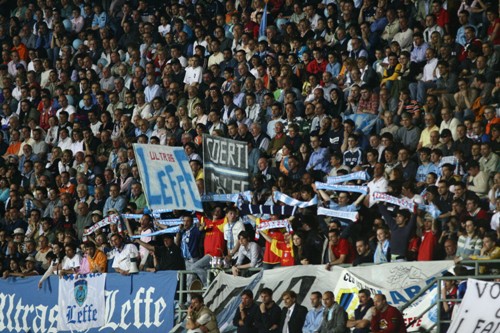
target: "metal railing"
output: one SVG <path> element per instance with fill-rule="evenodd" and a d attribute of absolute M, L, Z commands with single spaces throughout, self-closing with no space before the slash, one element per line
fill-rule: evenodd
<path fill-rule="evenodd" d="M 450 320 L 441 320 L 441 303 L 446 302 L 460 303 L 462 299 L 445 299 L 441 298 L 441 286 L 443 281 L 448 280 L 464 280 L 470 278 L 485 280 L 499 279 L 500 275 L 486 274 L 480 274 L 480 268 L 488 264 L 494 264 L 500 266 L 500 260 L 463 260 L 460 264 L 467 267 L 473 267 L 474 275 L 460 276 L 448 276 L 436 277 L 426 286 L 419 291 L 416 295 L 400 308 L 401 312 L 411 306 L 428 292 L 437 287 L 437 296 L 436 301 L 432 302 L 420 315 L 414 318 L 411 322 L 407 324 L 407 328 L 411 326 L 423 317 L 437 305 L 437 322 L 431 327 L 426 330 L 431 333 L 436 327 L 436 333 L 445 333 L 440 331 L 441 324 L 450 322 Z M 196 274 L 195 271 L 186 270 L 182 271 L 178 271 L 179 276 L 178 305 L 175 311 L 176 321 L 178 323 L 182 322 L 187 311 L 186 303 L 188 294 L 197 293 L 202 294 L 209 289 L 216 276 L 222 272 L 231 274 L 231 269 L 226 269 L 212 268 L 208 270 L 207 281 L 207 287 L 197 290 L 188 289 L 186 285 L 186 277 L 190 274 Z M 241 269 L 241 271 L 254 272 L 262 271 L 262 268 Z M 345 267 L 351 267 L 351 265 L 345 265 Z"/>
<path fill-rule="evenodd" d="M 441 319 L 441 303 L 445 302 L 458 303 L 463 300 L 459 298 L 451 298 L 453 299 L 442 298 L 441 292 L 442 282 L 449 280 L 465 280 L 469 278 L 472 278 L 484 280 L 500 279 L 500 275 L 494 274 L 480 274 L 480 268 L 488 264 L 494 264 L 500 266 L 500 260 L 464 260 L 459 263 L 467 267 L 474 266 L 474 275 L 458 276 L 447 276 L 437 277 L 433 280 L 402 307 L 400 309 L 402 312 L 409 307 L 432 289 L 437 287 L 437 296 L 436 301 L 432 302 L 421 314 L 413 319 L 406 327 L 408 328 L 419 320 L 436 306 L 437 306 L 437 322 L 431 327 L 426 330 L 431 333 L 435 328 L 437 333 L 441 333 L 441 324 L 451 323 L 451 320 L 445 320 Z"/>
<path fill-rule="evenodd" d="M 175 316 L 177 324 L 181 323 L 184 319 L 184 317 L 187 312 L 187 304 L 188 299 L 187 294 L 203 294 L 209 289 L 215 278 L 218 274 L 223 273 L 227 273 L 232 274 L 231 269 L 209 268 L 207 276 L 206 287 L 199 289 L 190 289 L 186 284 L 188 275 L 196 275 L 196 271 L 188 270 L 178 271 L 179 287 L 176 293 L 178 294 L 178 305 L 175 310 Z M 241 274 L 244 275 L 248 272 L 252 273 L 261 271 L 263 269 L 259 267 L 260 268 L 254 268 L 240 269 Z"/>

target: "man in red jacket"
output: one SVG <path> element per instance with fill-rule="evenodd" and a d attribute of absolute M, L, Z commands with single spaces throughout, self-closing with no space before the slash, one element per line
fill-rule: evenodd
<path fill-rule="evenodd" d="M 406 327 L 401 312 L 396 308 L 392 306 L 387 303 L 386 296 L 382 294 L 378 294 L 374 296 L 374 307 L 372 308 L 371 331 L 373 333 L 407 333 Z"/>

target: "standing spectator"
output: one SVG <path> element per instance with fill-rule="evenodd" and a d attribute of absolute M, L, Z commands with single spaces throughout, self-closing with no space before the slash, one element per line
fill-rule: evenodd
<path fill-rule="evenodd" d="M 132 262 L 137 260 L 139 253 L 136 246 L 133 244 L 125 244 L 121 235 L 119 234 L 113 234 L 110 239 L 110 241 L 114 248 L 113 253 L 113 259 L 112 268 L 118 273 L 124 275 L 130 275 L 132 267 Z"/>

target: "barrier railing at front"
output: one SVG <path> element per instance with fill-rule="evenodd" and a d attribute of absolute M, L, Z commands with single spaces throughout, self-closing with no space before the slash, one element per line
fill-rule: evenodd
<path fill-rule="evenodd" d="M 442 281 L 451 280 L 465 280 L 469 278 L 474 278 L 484 280 L 500 279 L 500 275 L 492 274 L 479 274 L 480 267 L 489 264 L 495 264 L 500 266 L 500 260 L 464 260 L 459 263 L 469 267 L 474 266 L 474 275 L 460 276 L 444 276 L 436 278 L 418 293 L 402 307 L 400 309 L 402 312 L 430 290 L 437 286 L 437 296 L 436 301 L 429 306 L 418 316 L 413 319 L 406 327 L 409 328 L 437 305 L 437 323 L 426 331 L 431 332 L 435 327 L 437 328 L 436 332 L 441 333 L 441 324 L 451 323 L 451 320 L 441 320 L 441 303 L 445 302 L 458 303 L 463 300 L 459 298 L 447 299 L 441 297 L 441 293 Z"/>
<path fill-rule="evenodd" d="M 187 275 L 196 275 L 195 271 L 188 270 L 178 271 L 179 287 L 177 292 L 178 296 L 178 305 L 175 310 L 175 316 L 177 325 L 184 320 L 184 316 L 187 312 L 187 300 L 188 302 L 187 294 L 202 294 L 209 289 L 216 276 L 222 272 L 232 274 L 231 269 L 211 268 L 208 271 L 207 278 L 206 287 L 201 289 L 189 289 L 190 286 L 186 286 L 187 279 Z M 245 275 L 248 271 L 249 273 L 262 271 L 262 268 L 254 268 L 240 269 L 241 275 Z"/>

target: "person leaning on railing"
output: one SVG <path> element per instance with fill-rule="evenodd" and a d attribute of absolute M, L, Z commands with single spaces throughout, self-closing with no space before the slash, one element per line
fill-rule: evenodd
<path fill-rule="evenodd" d="M 497 236 L 493 231 L 484 235 L 483 240 L 483 245 L 480 252 L 480 255 L 474 255 L 470 256 L 470 259 L 477 260 L 491 260 L 500 259 L 500 246 L 497 245 Z M 480 274 L 500 274 L 500 263 L 489 264 L 479 265 L 479 270 Z"/>

